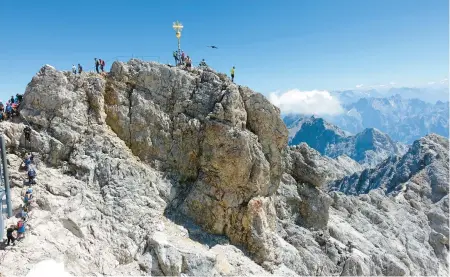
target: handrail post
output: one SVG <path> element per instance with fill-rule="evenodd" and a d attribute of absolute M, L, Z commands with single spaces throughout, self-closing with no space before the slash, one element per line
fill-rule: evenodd
<path fill-rule="evenodd" d="M 0 192 L 0 199 L 1 203 L 0 208 L 0 239 L 3 239 L 5 226 L 6 222 L 5 224 L 3 213 L 3 201 L 4 191 Z"/>
<path fill-rule="evenodd" d="M 5 187 L 6 198 L 7 206 L 7 213 L 8 217 L 12 217 L 11 193 L 10 189 L 9 178 L 6 151 L 4 136 L 0 134 L 1 154 L 2 164 L 3 170 L 2 170 Z"/>

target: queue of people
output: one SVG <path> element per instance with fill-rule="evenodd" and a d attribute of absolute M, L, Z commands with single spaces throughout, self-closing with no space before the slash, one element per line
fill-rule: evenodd
<path fill-rule="evenodd" d="M 29 212 L 31 208 L 31 203 L 34 198 L 32 185 L 36 183 L 36 170 L 34 162 L 34 157 L 33 153 L 27 153 L 24 158 L 23 164 L 20 166 L 25 169 L 27 173 L 28 187 L 23 195 L 21 195 L 23 202 L 20 212 L 18 214 L 19 219 L 17 224 L 9 225 L 6 231 L 7 237 L 7 241 L 6 246 L 8 246 L 12 243 L 13 247 L 15 245 L 15 241 L 25 237 L 26 227 L 29 216 Z M 31 141 L 31 128 L 27 125 L 24 130 L 25 136 L 25 141 Z M 14 236 L 15 231 L 18 235 Z"/>
<path fill-rule="evenodd" d="M 105 72 L 105 61 L 102 59 L 94 58 L 94 64 L 96 73 L 100 74 L 100 72 Z M 79 62 L 77 66 L 76 67 L 73 63 L 72 68 L 72 73 L 76 75 L 77 73 L 80 74 L 83 72 L 83 68 Z"/>

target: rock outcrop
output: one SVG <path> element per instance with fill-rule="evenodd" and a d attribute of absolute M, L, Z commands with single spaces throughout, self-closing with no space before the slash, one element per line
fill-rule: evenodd
<path fill-rule="evenodd" d="M 170 173 L 171 180 L 176 183 L 165 197 L 166 202 L 170 204 L 165 211 L 175 209 L 189 216 L 205 230 L 215 234 L 228 236 L 233 243 L 245 246 L 260 262 L 270 259 L 272 251 L 270 234 L 275 231 L 275 215 L 273 202 L 269 197 L 277 190 L 282 173 L 282 151 L 287 143 L 287 130 L 279 116 L 279 110 L 261 95 L 240 87 L 210 70 L 189 72 L 159 64 L 132 60 L 128 63 L 114 63 L 110 73 L 105 79 L 93 74 L 73 75 L 68 72 L 60 72 L 49 66 L 44 66 L 28 86 L 21 109 L 22 116 L 39 132 L 33 135 L 32 150 L 41 152 L 45 162 L 58 167 L 65 160 L 75 176 L 93 186 L 100 186 L 103 195 L 108 188 L 116 191 L 130 181 L 145 187 L 147 173 L 131 162 L 125 164 L 118 162 L 117 158 L 128 160 L 130 155 L 160 170 Z M 120 209 L 104 195 L 109 215 L 113 215 L 115 209 Z M 17 146 L 20 132 L 12 129 L 4 131 L 12 133 L 10 140 Z M 125 166 L 131 174 L 123 174 L 113 168 Z M 131 180 L 136 173 L 144 179 L 137 181 Z M 111 143 L 112 131 L 117 135 Z"/>
<path fill-rule="evenodd" d="M 30 266 L 46 259 L 63 261 L 67 270 L 74 275 L 231 276 L 240 275 L 255 276 L 268 275 L 289 276 L 322 275 L 441 275 L 448 273 L 448 222 L 443 215 L 448 209 L 448 197 L 440 197 L 445 191 L 441 183 L 448 175 L 422 175 L 430 180 L 422 182 L 417 174 L 411 177 L 418 189 L 407 192 L 375 189 L 364 195 L 348 196 L 338 192 L 327 193 L 327 183 L 345 180 L 348 175 L 359 176 L 362 167 L 348 157 L 333 159 L 325 157 L 305 144 L 287 148 L 287 130 L 280 118 L 279 111 L 261 95 L 232 83 L 225 77 L 209 69 L 188 71 L 157 64 L 132 60 L 127 63 L 115 63 L 107 76 L 88 73 L 74 75 L 45 65 L 27 87 L 21 107 L 21 121 L 0 123 L 0 129 L 6 138 L 14 207 L 17 212 L 21 203 L 20 196 L 25 188 L 24 172 L 19 171 L 22 155 L 27 151 L 35 151 L 38 176 L 26 238 L 15 247 L 6 247 L 0 266 L 0 272 L 7 276 L 25 275 Z M 417 152 L 424 157 L 433 153 L 427 170 L 449 167 L 438 157 L 446 144 L 443 140 L 440 147 L 424 143 L 417 145 Z M 22 120 L 33 127 L 30 144 L 24 141 Z"/>

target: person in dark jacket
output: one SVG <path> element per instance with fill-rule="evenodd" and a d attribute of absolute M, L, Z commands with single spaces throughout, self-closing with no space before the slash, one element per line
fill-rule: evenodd
<path fill-rule="evenodd" d="M 25 139 L 30 142 L 31 142 L 31 134 L 32 130 L 31 129 L 29 126 L 26 126 L 24 129 Z"/>
<path fill-rule="evenodd" d="M 7 230 L 7 246 L 8 244 L 9 246 L 11 241 L 13 245 L 15 245 L 15 241 L 16 239 L 13 235 L 13 233 L 16 229 L 14 225 L 11 225 Z"/>
<path fill-rule="evenodd" d="M 97 58 L 93 58 L 95 59 L 95 68 L 97 73 L 99 73 L 99 67 L 100 63 L 98 59 L 97 61 Z"/>

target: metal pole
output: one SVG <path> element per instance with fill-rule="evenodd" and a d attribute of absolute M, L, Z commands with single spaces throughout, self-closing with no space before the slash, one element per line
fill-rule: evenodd
<path fill-rule="evenodd" d="M 3 216 L 3 200 L 4 192 L 1 192 L 0 195 L 0 199 L 1 203 L 0 208 L 0 239 L 4 240 L 3 239 L 5 226 L 5 224 Z"/>
<path fill-rule="evenodd" d="M 5 184 L 5 188 L 7 207 L 7 211 L 8 217 L 12 217 L 12 212 L 11 197 L 9 179 L 8 168 L 7 163 L 6 150 L 5 143 L 3 135 L 0 135 L 1 150 L 1 154 L 3 169 L 3 176 Z"/>

